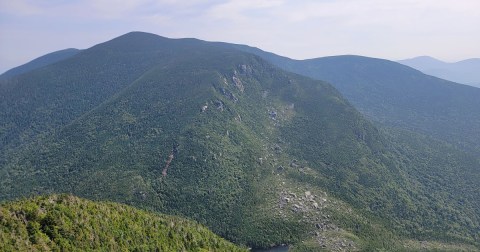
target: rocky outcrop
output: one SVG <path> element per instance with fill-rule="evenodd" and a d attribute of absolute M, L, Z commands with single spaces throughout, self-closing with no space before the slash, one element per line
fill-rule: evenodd
<path fill-rule="evenodd" d="M 221 111 L 224 111 L 225 105 L 223 102 L 224 101 L 218 100 L 217 100 L 213 102 L 216 108 L 217 109 Z"/>
<path fill-rule="evenodd" d="M 236 102 L 238 101 L 238 98 L 231 92 L 229 90 L 225 88 L 221 88 L 220 91 L 220 93 L 235 103 Z"/>
<path fill-rule="evenodd" d="M 244 86 L 240 78 L 239 78 L 235 76 L 233 76 L 232 79 L 235 85 L 240 91 L 241 92 L 243 93 L 244 91 Z"/>
<path fill-rule="evenodd" d="M 309 191 L 305 191 L 303 196 L 298 196 L 294 192 L 284 191 L 280 193 L 279 207 L 282 209 L 287 208 L 296 213 L 305 212 L 313 212 L 317 210 L 321 209 L 325 207 L 327 203 L 327 198 L 316 195 Z M 285 169 L 281 166 L 277 167 L 277 171 Z"/>

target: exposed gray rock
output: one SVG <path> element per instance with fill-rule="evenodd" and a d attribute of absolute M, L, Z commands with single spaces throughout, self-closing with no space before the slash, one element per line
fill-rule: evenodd
<path fill-rule="evenodd" d="M 253 71 L 252 67 L 248 65 L 243 64 L 241 65 L 240 66 L 240 70 L 242 74 L 251 75 Z"/>
<path fill-rule="evenodd" d="M 294 168 L 298 168 L 300 166 L 297 164 L 297 160 L 295 159 L 291 161 L 290 166 Z"/>
<path fill-rule="evenodd" d="M 267 98 L 267 97 L 269 93 L 270 92 L 266 90 L 262 92 L 262 98 Z"/>
<path fill-rule="evenodd" d="M 237 74 L 236 70 L 235 72 L 235 74 L 236 75 L 232 76 L 232 79 L 235 85 L 240 91 L 241 92 L 243 93 L 244 91 L 244 86 L 241 80 L 241 79 L 236 76 Z"/>
<path fill-rule="evenodd" d="M 235 121 L 240 122 L 242 121 L 242 119 L 240 115 L 238 113 L 236 117 L 235 116 Z"/>
<path fill-rule="evenodd" d="M 214 101 L 214 104 L 218 110 L 223 111 L 225 106 L 223 102 L 224 101 L 219 100 L 215 100 L 217 101 Z"/>
<path fill-rule="evenodd" d="M 221 88 L 220 91 L 223 95 L 234 102 L 237 102 L 238 100 L 238 98 L 231 92 L 227 89 L 223 88 Z"/>
<path fill-rule="evenodd" d="M 269 115 L 271 119 L 276 120 L 277 116 L 277 112 L 274 110 L 270 111 L 269 110 Z"/>

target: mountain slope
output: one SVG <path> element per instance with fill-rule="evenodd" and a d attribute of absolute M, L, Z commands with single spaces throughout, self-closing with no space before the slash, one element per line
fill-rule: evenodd
<path fill-rule="evenodd" d="M 385 124 L 411 130 L 446 141 L 465 149 L 472 150 L 480 154 L 480 93 L 480 89 L 453 83 L 425 75 L 406 67 L 384 60 L 350 56 L 340 56 L 316 59 L 303 62 L 303 66 L 298 67 L 304 74 L 333 83 L 358 109 L 371 118 Z"/>
<path fill-rule="evenodd" d="M 50 53 L 35 59 L 27 63 L 17 67 L 11 69 L 0 75 L 0 79 L 7 79 L 12 77 L 18 75 L 40 68 L 60 61 L 64 60 L 73 56 L 81 51 L 78 49 L 70 48 Z"/>
<path fill-rule="evenodd" d="M 389 61 L 355 56 L 338 56 L 299 61 L 280 56 L 255 48 L 242 45 L 233 45 L 235 48 L 258 55 L 284 69 L 318 79 L 327 80 L 342 92 L 359 110 L 372 119 L 390 127 L 384 132 L 390 139 L 401 157 L 407 157 L 409 164 L 403 170 L 412 179 L 421 181 L 415 182 L 410 186 L 427 185 L 423 190 L 435 192 L 447 190 L 456 195 L 457 201 L 462 202 L 464 198 L 470 198 L 472 202 L 477 201 L 480 194 L 476 185 L 480 180 L 479 146 L 480 126 L 479 116 L 480 104 L 480 95 L 478 89 L 442 80 L 422 74 L 417 71 Z M 478 211 L 472 215 L 478 218 L 480 214 Z M 448 188 L 453 185 L 458 189 Z M 442 143 L 439 139 L 451 144 Z"/>
<path fill-rule="evenodd" d="M 259 165 L 259 158 L 266 157 L 273 145 L 267 138 L 275 139 L 276 112 L 281 117 L 285 109 L 298 99 L 291 96 L 298 92 L 305 92 L 298 82 L 308 85 L 312 92 L 319 93 L 332 108 L 345 106 L 334 90 L 327 85 L 307 79 L 287 75 L 255 57 L 236 51 L 215 50 L 214 54 L 204 49 L 198 56 L 194 55 L 184 59 L 177 57 L 169 64 L 155 67 L 110 99 L 61 130 L 50 139 L 18 153 L 34 162 L 32 166 L 25 163 L 15 155 L 4 171 L 8 171 L 4 178 L 11 177 L 3 196 L 9 198 L 35 191 L 70 191 L 92 198 L 105 198 L 132 203 L 159 210 L 187 215 L 206 223 L 217 232 L 237 241 L 259 246 L 297 240 L 306 224 L 297 224 L 299 216 L 292 219 L 273 219 L 271 215 L 261 216 L 262 212 L 250 211 L 262 202 L 261 192 L 269 188 L 262 188 L 258 183 L 271 176 L 273 166 L 280 161 Z M 350 107 L 347 113 L 353 113 L 353 119 L 362 120 Z M 344 138 L 343 133 L 332 133 L 339 139 Z M 252 232 L 262 232 L 264 236 L 252 236 Z M 324 111 L 333 118 L 333 111 Z M 336 151 L 333 143 L 329 151 Z M 291 231 L 276 233 L 278 229 Z M 333 102 L 326 100 L 332 94 Z"/>
<path fill-rule="evenodd" d="M 364 118 L 329 84 L 280 70 L 258 57 L 232 48 L 196 40 L 172 40 L 145 33 L 131 33 L 86 50 L 68 60 L 72 67 L 79 70 L 78 75 L 69 75 L 65 68 L 51 65 L 43 70 L 54 76 L 71 76 L 61 88 L 50 89 L 57 79 L 34 72 L 12 79 L 3 91 L 6 98 L 17 91 L 20 98 L 6 101 L 2 113 L 11 115 L 9 124 L 21 122 L 18 111 L 33 111 L 31 125 L 41 125 L 45 129 L 32 136 L 33 140 L 6 151 L 5 162 L 0 171 L 1 200 L 39 193 L 68 192 L 92 199 L 105 199 L 123 202 L 147 209 L 186 216 L 208 226 L 215 232 L 237 243 L 257 247 L 286 243 L 294 245 L 294 250 L 304 247 L 349 250 L 381 248 L 397 251 L 416 237 L 447 242 L 478 245 L 478 195 L 475 190 L 467 191 L 468 198 L 460 201 L 463 192 L 478 180 L 467 173 L 479 163 L 475 158 L 463 163 L 454 154 L 449 161 L 458 163 L 458 176 L 469 178 L 464 184 L 454 183 L 446 190 L 438 190 L 437 184 L 449 183 L 448 176 L 422 179 L 414 173 L 418 156 L 403 147 L 399 147 Z M 123 82 L 87 106 L 69 97 L 86 97 L 112 82 L 101 81 L 125 75 Z M 38 111 L 34 102 L 18 103 L 23 99 L 29 101 L 34 98 L 18 91 L 17 86 L 37 88 L 44 104 L 41 111 L 53 117 L 35 117 Z M 59 120 L 61 108 L 50 104 L 68 104 L 67 109 L 79 112 L 64 121 Z M 113 62 L 95 69 L 74 67 L 88 63 L 88 59 L 98 62 Z M 81 78 L 89 73 L 97 85 L 82 84 L 80 88 L 68 83 L 84 83 Z M 118 67 L 130 62 L 145 62 L 141 70 Z M 427 159 L 432 156 L 424 151 L 426 157 L 423 164 L 428 168 L 443 156 Z M 438 162 L 439 174 L 449 175 L 449 163 Z M 65 100 L 58 100 L 57 91 L 72 94 Z M 34 81 L 34 76 L 46 80 L 42 85 Z M 41 95 L 48 89 L 54 92 L 52 96 Z M 107 69 L 111 75 L 104 76 Z"/>
<path fill-rule="evenodd" d="M 56 64 L 30 72 L 27 75 L 0 81 L 0 137 L 0 154 L 8 150 L 12 150 L 21 145 L 26 144 L 42 135 L 48 134 L 63 126 L 67 125 L 86 112 L 94 108 L 128 85 L 155 65 L 162 64 L 168 64 L 168 61 L 179 59 L 195 52 L 186 49 L 192 41 L 187 39 L 176 41 L 152 35 L 145 34 L 139 39 L 135 39 L 135 33 L 130 33 L 108 42 L 83 51 L 67 59 L 60 64 Z M 5 154 L 0 156 L 0 165 L 2 158 Z M 137 44 L 133 48 L 132 43 Z"/>
<path fill-rule="evenodd" d="M 433 77 L 397 63 L 386 60 L 355 56 L 337 56 L 298 61 L 269 53 L 256 48 L 235 44 L 235 48 L 256 54 L 276 65 L 287 70 L 331 83 L 360 111 L 369 118 L 386 125 L 415 131 L 450 143 L 474 154 L 480 156 L 480 89 L 458 84 Z"/>
<path fill-rule="evenodd" d="M 177 217 L 169 216 L 141 211 L 128 206 L 115 203 L 94 202 L 67 195 L 51 195 L 0 204 L 0 250 L 5 251 L 107 251 L 154 251 L 246 251 L 220 238 L 204 227 L 194 222 Z"/>
<path fill-rule="evenodd" d="M 426 56 L 419 57 L 397 61 L 397 62 L 411 67 L 430 75 L 455 82 L 469 85 L 477 87 L 480 87 L 480 59 L 475 58 L 464 60 L 458 62 L 450 63 L 445 62 Z"/>

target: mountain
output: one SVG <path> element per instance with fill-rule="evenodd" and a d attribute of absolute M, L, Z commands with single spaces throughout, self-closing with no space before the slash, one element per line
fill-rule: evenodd
<path fill-rule="evenodd" d="M 230 251 L 247 251 L 217 236 L 206 228 L 194 222 L 177 217 L 141 211 L 122 204 L 106 202 L 95 202 L 68 195 L 49 195 L 0 204 L 1 219 L 0 226 L 0 250 L 5 251 Z"/>
<path fill-rule="evenodd" d="M 353 56 L 339 56 L 316 59 L 303 62 L 305 64 L 297 69 L 303 74 L 330 82 L 353 104 L 368 117 L 385 124 L 410 130 L 431 136 L 451 143 L 461 148 L 470 150 L 480 155 L 480 89 L 454 83 L 426 75 L 407 67 L 385 60 Z"/>
<path fill-rule="evenodd" d="M 469 85 L 477 87 L 480 87 L 480 58 L 475 58 L 464 60 L 458 62 L 450 63 L 444 62 L 428 56 L 422 56 L 403 60 L 396 61 L 407 66 L 409 66 L 430 75 L 455 82 Z"/>
<path fill-rule="evenodd" d="M 412 68 L 387 60 L 357 56 L 338 56 L 319 58 L 307 60 L 295 60 L 265 52 L 259 49 L 236 44 L 235 48 L 255 54 L 286 70 L 328 82 L 335 86 L 359 111 L 372 120 L 386 125 L 408 130 L 427 135 L 447 142 L 457 147 L 468 151 L 480 157 L 480 89 L 455 83 L 426 75 Z"/>
<path fill-rule="evenodd" d="M 253 247 L 267 247 L 289 243 L 294 251 L 342 250 L 346 251 L 383 249 L 391 251 L 437 249 L 456 251 L 477 249 L 479 245 L 479 160 L 435 139 L 413 135 L 409 132 L 388 133 L 369 122 L 330 84 L 281 70 L 256 55 L 239 50 L 235 46 L 190 39 L 170 39 L 151 34 L 133 32 L 87 49 L 63 61 L 0 82 L 1 108 L 0 124 L 3 156 L 0 171 L 0 200 L 9 200 L 30 195 L 52 193 L 71 193 L 90 199 L 121 202 L 144 209 L 191 218 L 207 226 L 214 232 L 236 243 Z"/>
<path fill-rule="evenodd" d="M 53 52 L 35 59 L 27 63 L 9 70 L 4 73 L 0 75 L 0 79 L 7 79 L 12 77 L 18 75 L 46 66 L 71 57 L 75 55 L 81 51 L 78 49 L 71 48 Z"/>

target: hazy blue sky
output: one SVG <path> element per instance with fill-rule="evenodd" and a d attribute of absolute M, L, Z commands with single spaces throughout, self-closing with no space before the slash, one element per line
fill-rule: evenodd
<path fill-rule="evenodd" d="M 167 37 L 193 37 L 206 40 L 231 42 L 251 45 L 286 56 L 299 59 L 342 54 L 355 54 L 396 60 L 422 55 L 429 55 L 447 61 L 451 61 L 480 56 L 480 0 L 256 0 L 120 0 L 0 0 L 0 72 L 50 52 L 71 47 L 83 49 L 133 30 L 150 32 Z"/>

